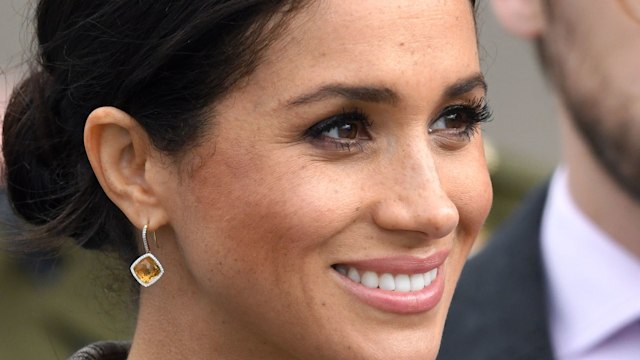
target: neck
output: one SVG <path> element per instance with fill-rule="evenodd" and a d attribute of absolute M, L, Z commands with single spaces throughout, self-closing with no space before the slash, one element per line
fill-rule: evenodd
<path fill-rule="evenodd" d="M 621 246 L 640 259 L 640 204 L 627 194 L 608 173 L 591 152 L 573 124 L 566 110 L 562 109 L 563 155 L 568 171 L 568 177 L 570 192 L 577 205 L 587 217 Z"/>
<path fill-rule="evenodd" d="M 259 341 L 260 337 L 247 325 L 219 310 L 221 301 L 217 301 L 199 286 L 189 271 L 188 266 L 171 255 L 179 253 L 179 249 L 172 243 L 164 240 L 162 249 L 154 251 L 166 270 L 162 279 L 150 287 L 141 289 L 140 304 L 136 328 L 129 356 L 129 360 L 154 359 L 158 360 L 171 359 L 285 359 L 285 355 Z M 165 234 L 162 239 L 167 239 Z"/>

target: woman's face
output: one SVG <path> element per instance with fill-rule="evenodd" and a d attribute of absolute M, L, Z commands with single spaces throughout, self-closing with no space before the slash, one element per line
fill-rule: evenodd
<path fill-rule="evenodd" d="M 477 122 L 485 115 L 482 100 L 486 91 L 480 74 L 472 10 L 468 0 L 448 1 L 322 1 L 296 14 L 280 37 L 265 53 L 259 67 L 212 110 L 212 131 L 188 159 L 182 175 L 175 177 L 162 197 L 182 259 L 196 287 L 190 289 L 205 298 L 208 314 L 222 325 L 212 336 L 228 336 L 229 343 L 240 342 L 251 348 L 262 348 L 285 357 L 339 359 L 424 359 L 435 357 L 453 289 L 469 250 L 487 214 L 492 196 Z"/>

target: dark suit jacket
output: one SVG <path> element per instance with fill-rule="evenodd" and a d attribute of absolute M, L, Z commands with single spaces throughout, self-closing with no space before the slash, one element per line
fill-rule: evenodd
<path fill-rule="evenodd" d="M 483 251 L 469 260 L 464 269 L 456 290 L 446 324 L 441 349 L 437 360 L 541 360 L 553 358 L 548 332 L 545 285 L 540 248 L 540 225 L 548 188 L 547 184 L 531 193 L 518 211 L 499 228 Z"/>

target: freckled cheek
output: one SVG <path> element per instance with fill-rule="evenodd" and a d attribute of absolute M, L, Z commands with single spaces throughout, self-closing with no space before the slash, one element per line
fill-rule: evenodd
<path fill-rule="evenodd" d="M 223 266 L 238 267 L 237 271 L 245 271 L 251 267 L 257 272 L 256 276 L 276 278 L 292 276 L 292 269 L 303 271 L 302 267 L 309 264 L 317 264 L 325 246 L 331 243 L 332 236 L 352 221 L 354 210 L 359 204 L 358 199 L 353 195 L 355 182 L 343 181 L 331 171 L 331 166 L 323 170 L 322 165 L 295 166 L 293 160 L 279 162 L 262 158 L 260 166 L 242 166 L 250 171 L 241 173 L 221 167 L 215 176 L 195 178 L 190 190 L 194 203 L 193 210 L 197 215 L 190 220 L 193 228 L 204 228 L 208 234 L 209 249 L 200 248 L 194 253 L 215 251 L 217 256 L 223 256 Z M 240 259 L 238 264 L 226 262 L 234 258 Z M 309 257 L 317 258 L 309 262 Z M 284 282 L 288 279 L 277 279 Z"/>
<path fill-rule="evenodd" d="M 488 171 L 481 158 L 474 158 L 455 164 L 456 170 L 451 173 L 447 180 L 443 180 L 450 198 L 458 210 L 459 214 L 459 221 L 453 250 L 450 256 L 450 263 L 452 272 L 448 279 L 453 288 L 478 234 L 489 212 L 492 200 L 492 189 Z"/>
<path fill-rule="evenodd" d="M 493 195 L 490 177 L 483 158 L 474 158 L 456 164 L 452 164 L 456 167 L 450 170 L 447 180 L 443 180 L 443 186 L 445 186 L 451 200 L 455 205 L 459 213 L 458 237 L 470 246 L 485 221 L 491 207 Z"/>

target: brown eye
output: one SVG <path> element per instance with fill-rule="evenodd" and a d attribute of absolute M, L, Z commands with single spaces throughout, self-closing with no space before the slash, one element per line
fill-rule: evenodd
<path fill-rule="evenodd" d="M 468 117 L 466 113 L 459 111 L 460 112 L 455 112 L 444 114 L 435 121 L 432 124 L 429 129 L 429 132 L 434 132 L 439 130 L 460 129 L 465 129 L 469 124 L 474 123 Z"/>
<path fill-rule="evenodd" d="M 364 113 L 358 110 L 344 111 L 341 113 L 330 117 L 314 125 L 306 131 L 306 135 L 315 139 L 324 139 L 328 141 L 340 141 L 345 142 L 371 139 L 369 132 L 369 128 L 371 124 Z"/>
<path fill-rule="evenodd" d="M 355 122 L 351 122 L 349 123 L 345 123 L 338 125 L 332 127 L 326 130 L 321 133 L 326 137 L 338 139 L 356 139 L 362 131 L 361 128 L 363 124 Z"/>
<path fill-rule="evenodd" d="M 480 99 L 468 104 L 451 106 L 447 108 L 434 120 L 431 123 L 428 130 L 429 134 L 438 134 L 442 137 L 456 141 L 469 141 L 474 134 L 479 128 L 479 123 L 489 121 L 491 117 L 491 112 L 484 99 Z"/>

